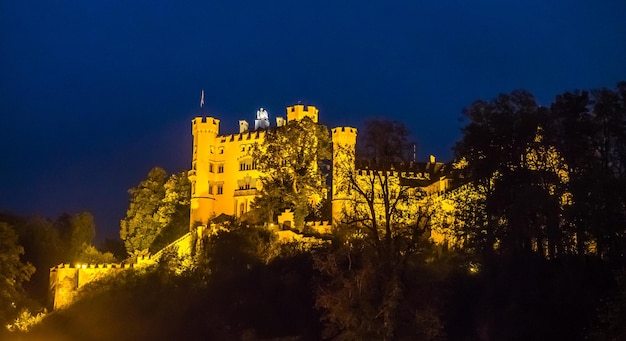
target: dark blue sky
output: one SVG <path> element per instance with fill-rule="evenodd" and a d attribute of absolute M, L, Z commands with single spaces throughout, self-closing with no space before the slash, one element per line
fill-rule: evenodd
<path fill-rule="evenodd" d="M 238 119 L 252 120 L 258 107 L 268 108 L 271 117 L 284 114 L 285 107 L 299 101 L 319 107 L 321 121 L 330 126 L 359 125 L 364 117 L 382 116 L 406 122 L 418 143 L 420 160 L 432 154 L 449 161 L 451 145 L 459 138 L 461 109 L 477 99 L 491 99 L 501 93 L 521 88 L 533 93 L 541 104 L 548 105 L 556 94 L 570 90 L 614 86 L 626 77 L 626 1 L 617 0 L 595 1 L 496 0 L 474 1 L 380 1 L 375 4 L 365 1 L 137 1 L 103 0 L 18 1 L 0 0 L 0 209 L 54 218 L 63 212 L 92 211 L 96 217 L 99 239 L 116 235 L 128 204 L 127 190 L 143 179 L 150 168 L 159 164 L 172 173 L 190 168 L 190 120 L 197 114 L 201 88 L 205 90 L 207 111 L 222 120 L 222 132 L 235 132 Z"/>

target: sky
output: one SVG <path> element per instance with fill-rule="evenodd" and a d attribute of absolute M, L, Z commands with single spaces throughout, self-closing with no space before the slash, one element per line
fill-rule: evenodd
<path fill-rule="evenodd" d="M 54 219 L 62 213 L 92 212 L 96 220 L 98 239 L 117 237 L 129 200 L 128 190 L 142 181 L 153 166 L 161 166 L 171 173 L 191 168 L 191 119 L 199 114 L 200 91 L 205 90 L 205 114 L 221 119 L 221 134 L 235 133 L 241 118 L 252 122 L 259 107 L 267 108 L 271 118 L 285 115 L 285 107 L 299 102 L 319 108 L 320 121 L 329 126 L 360 126 L 365 119 L 375 117 L 401 121 L 408 126 L 418 147 L 417 158 L 424 161 L 431 153 L 444 162 L 452 159 L 451 147 L 460 137 L 462 110 L 476 100 L 489 100 L 518 88 L 530 91 L 541 105 L 549 105 L 557 94 L 578 89 L 613 88 L 626 77 L 626 1 L 553 0 L 401 1 L 291 1 L 193 1 L 60 0 L 56 1 L 0 0 L 0 210 Z"/>

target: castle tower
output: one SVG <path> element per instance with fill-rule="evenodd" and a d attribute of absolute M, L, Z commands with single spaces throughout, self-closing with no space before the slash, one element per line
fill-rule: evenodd
<path fill-rule="evenodd" d="M 210 159 L 211 155 L 215 152 L 217 135 L 219 134 L 219 120 L 212 117 L 197 117 L 192 120 L 193 147 L 192 160 L 192 168 L 189 174 L 189 179 L 191 183 L 191 189 L 190 222 L 192 226 L 196 223 L 207 224 L 214 210 L 214 203 L 215 199 L 211 191 L 209 190 L 210 184 L 209 174 L 212 174 Z"/>
<path fill-rule="evenodd" d="M 331 130 L 332 134 L 333 152 L 332 205 L 332 215 L 333 225 L 341 220 L 343 212 L 349 210 L 351 201 L 350 178 L 355 175 L 355 155 L 356 147 L 357 129 L 350 127 L 336 127 Z"/>
<path fill-rule="evenodd" d="M 297 104 L 292 106 L 287 107 L 287 122 L 292 121 L 298 121 L 306 117 L 310 117 L 313 122 L 318 123 L 318 115 L 319 111 L 316 107 L 312 106 L 306 106 L 301 104 Z"/>

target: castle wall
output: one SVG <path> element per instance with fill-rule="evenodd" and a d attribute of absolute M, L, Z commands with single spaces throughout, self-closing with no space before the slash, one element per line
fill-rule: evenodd
<path fill-rule="evenodd" d="M 265 140 L 266 130 L 260 130 L 229 135 L 219 135 L 219 120 L 211 117 L 199 117 L 192 120 L 192 132 L 194 139 L 192 162 L 192 168 L 189 173 L 189 178 L 192 184 L 191 207 L 190 223 L 192 227 L 199 224 L 206 226 L 211 218 L 223 214 L 239 217 L 248 212 L 252 209 L 252 203 L 261 187 L 260 178 L 262 174 L 257 170 L 251 154 L 255 143 L 263 144 Z M 287 121 L 296 121 L 309 116 L 314 122 L 318 122 L 318 109 L 313 106 L 295 105 L 287 108 Z"/>
<path fill-rule="evenodd" d="M 259 180 L 260 172 L 256 170 L 251 154 L 254 144 L 264 142 L 266 131 L 257 131 L 228 135 L 219 135 L 219 125 L 211 123 L 217 119 L 209 118 L 197 118 L 192 121 L 194 140 L 192 163 L 192 169 L 189 173 L 189 178 L 192 184 L 191 207 L 191 222 L 192 226 L 199 223 L 205 226 L 211 218 L 223 213 L 230 215 L 239 216 L 251 210 L 251 204 L 261 184 Z"/>
<path fill-rule="evenodd" d="M 211 117 L 198 117 L 191 122 L 194 139 L 192 166 L 189 177 L 192 183 L 191 222 L 192 227 L 199 224 L 206 226 L 211 218 L 223 214 L 239 217 L 252 209 L 252 203 L 261 187 L 260 178 L 263 174 L 256 169 L 251 154 L 255 143 L 264 144 L 266 131 L 262 130 L 229 135 L 219 135 L 219 120 Z M 359 199 L 352 187 L 354 181 L 364 188 L 371 187 L 371 170 L 364 168 L 357 168 L 355 164 L 355 152 L 358 130 L 351 127 L 338 127 L 331 130 L 333 152 L 331 185 L 332 215 L 333 224 L 340 222 L 346 212 L 362 209 L 359 205 Z M 402 187 L 407 186 L 421 189 L 431 198 L 450 189 L 450 181 L 441 171 L 444 164 L 435 160 L 431 155 L 429 162 L 421 163 L 418 169 L 400 171 L 388 170 L 386 174 L 390 182 L 390 191 L 397 191 Z M 287 108 L 287 122 L 300 120 L 309 116 L 314 122 L 318 122 L 318 111 L 315 107 L 298 104 Z M 409 219 L 418 215 L 419 205 L 412 200 L 400 208 Z M 327 234 L 331 229 L 330 225 L 318 225 L 313 228 Z M 383 211 L 382 202 L 376 202 L 376 212 Z M 286 220 L 293 222 L 293 218 L 280 217 L 279 220 Z M 243 131 L 249 125 L 240 122 Z M 378 191 L 382 190 L 375 186 L 371 190 Z M 437 240 L 445 239 L 438 235 Z"/>
<path fill-rule="evenodd" d="M 117 272 L 127 269 L 132 268 L 132 264 L 107 263 L 109 264 L 80 264 L 76 265 L 64 264 L 54 267 L 50 269 L 50 291 L 52 298 L 52 306 L 54 310 L 68 306 L 75 298 L 80 288 L 89 283 Z"/>

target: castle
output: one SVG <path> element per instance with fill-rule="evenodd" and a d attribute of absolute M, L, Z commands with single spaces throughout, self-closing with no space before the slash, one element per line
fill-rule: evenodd
<path fill-rule="evenodd" d="M 188 174 L 191 183 L 190 232 L 183 236 L 152 256 L 141 257 L 132 263 L 118 264 L 62 264 L 50 269 L 50 288 L 54 309 L 64 307 L 71 303 L 80 287 L 101 277 L 127 269 L 154 264 L 165 250 L 176 250 L 179 256 L 192 254 L 194 241 L 201 239 L 202 235 L 214 233 L 220 228 L 210 224 L 211 219 L 222 214 L 239 217 L 250 211 L 262 185 L 260 180 L 263 175 L 257 168 L 251 153 L 255 143 L 263 144 L 268 130 L 278 128 L 307 117 L 317 124 L 319 112 L 316 107 L 299 104 L 287 107 L 286 118 L 276 117 L 276 127 L 271 126 L 267 111 L 260 109 L 257 113 L 253 131 L 245 120 L 239 121 L 240 132 L 236 134 L 220 135 L 219 127 L 220 120 L 213 117 L 197 117 L 192 120 L 193 143 L 191 169 Z M 454 208 L 448 191 L 451 185 L 449 165 L 436 161 L 432 155 L 427 162 L 414 162 L 404 165 L 396 165 L 384 170 L 376 169 L 376 165 L 360 164 L 355 160 L 357 129 L 352 127 L 336 127 L 331 129 L 332 155 L 331 199 L 332 203 L 332 222 L 309 222 L 309 227 L 321 234 L 332 233 L 332 225 L 341 221 L 345 212 L 359 207 L 360 203 L 349 186 L 344 186 L 347 177 L 352 177 L 356 182 L 367 181 L 373 172 L 383 172 L 396 189 L 400 187 L 415 189 L 419 188 L 435 200 L 436 220 L 440 222 L 445 221 Z M 314 243 L 320 242 L 315 238 L 309 238 L 291 230 L 277 230 L 279 242 L 296 240 Z M 434 224 L 430 237 L 435 243 L 443 243 L 452 239 L 448 234 L 445 224 Z M 278 216 L 278 225 L 289 225 L 293 220 L 293 212 L 286 211 Z M 417 209 L 417 205 L 409 204 L 401 208 L 409 212 Z"/>
<path fill-rule="evenodd" d="M 240 217 L 251 210 L 253 202 L 262 185 L 260 179 L 263 175 L 257 168 L 251 153 L 256 143 L 263 144 L 268 129 L 278 128 L 307 117 L 318 124 L 319 112 L 316 107 L 297 104 L 286 108 L 286 120 L 282 117 L 276 117 L 276 127 L 271 127 L 268 112 L 261 108 L 257 113 L 254 130 L 249 130 L 249 125 L 245 120 L 239 121 L 240 130 L 238 134 L 220 135 L 219 126 L 220 120 L 213 117 L 197 117 L 192 120 L 193 147 L 192 154 L 192 167 L 188 174 L 191 184 L 191 194 L 190 221 L 192 225 L 207 225 L 211 219 L 222 214 Z M 357 138 L 357 129 L 352 127 L 337 127 L 330 130 L 333 149 L 331 198 L 332 202 L 332 221 L 339 221 L 348 204 L 353 199 L 347 190 L 342 190 L 339 184 L 344 173 L 335 171 L 346 166 L 361 176 L 371 170 L 367 167 L 357 169 L 354 158 Z M 442 192 L 449 188 L 449 182 L 445 175 L 445 164 L 437 162 L 432 155 L 427 163 L 413 163 L 397 170 L 390 169 L 391 175 L 403 179 L 405 183 L 413 181 L 412 186 L 423 188 L 427 193 Z"/>

